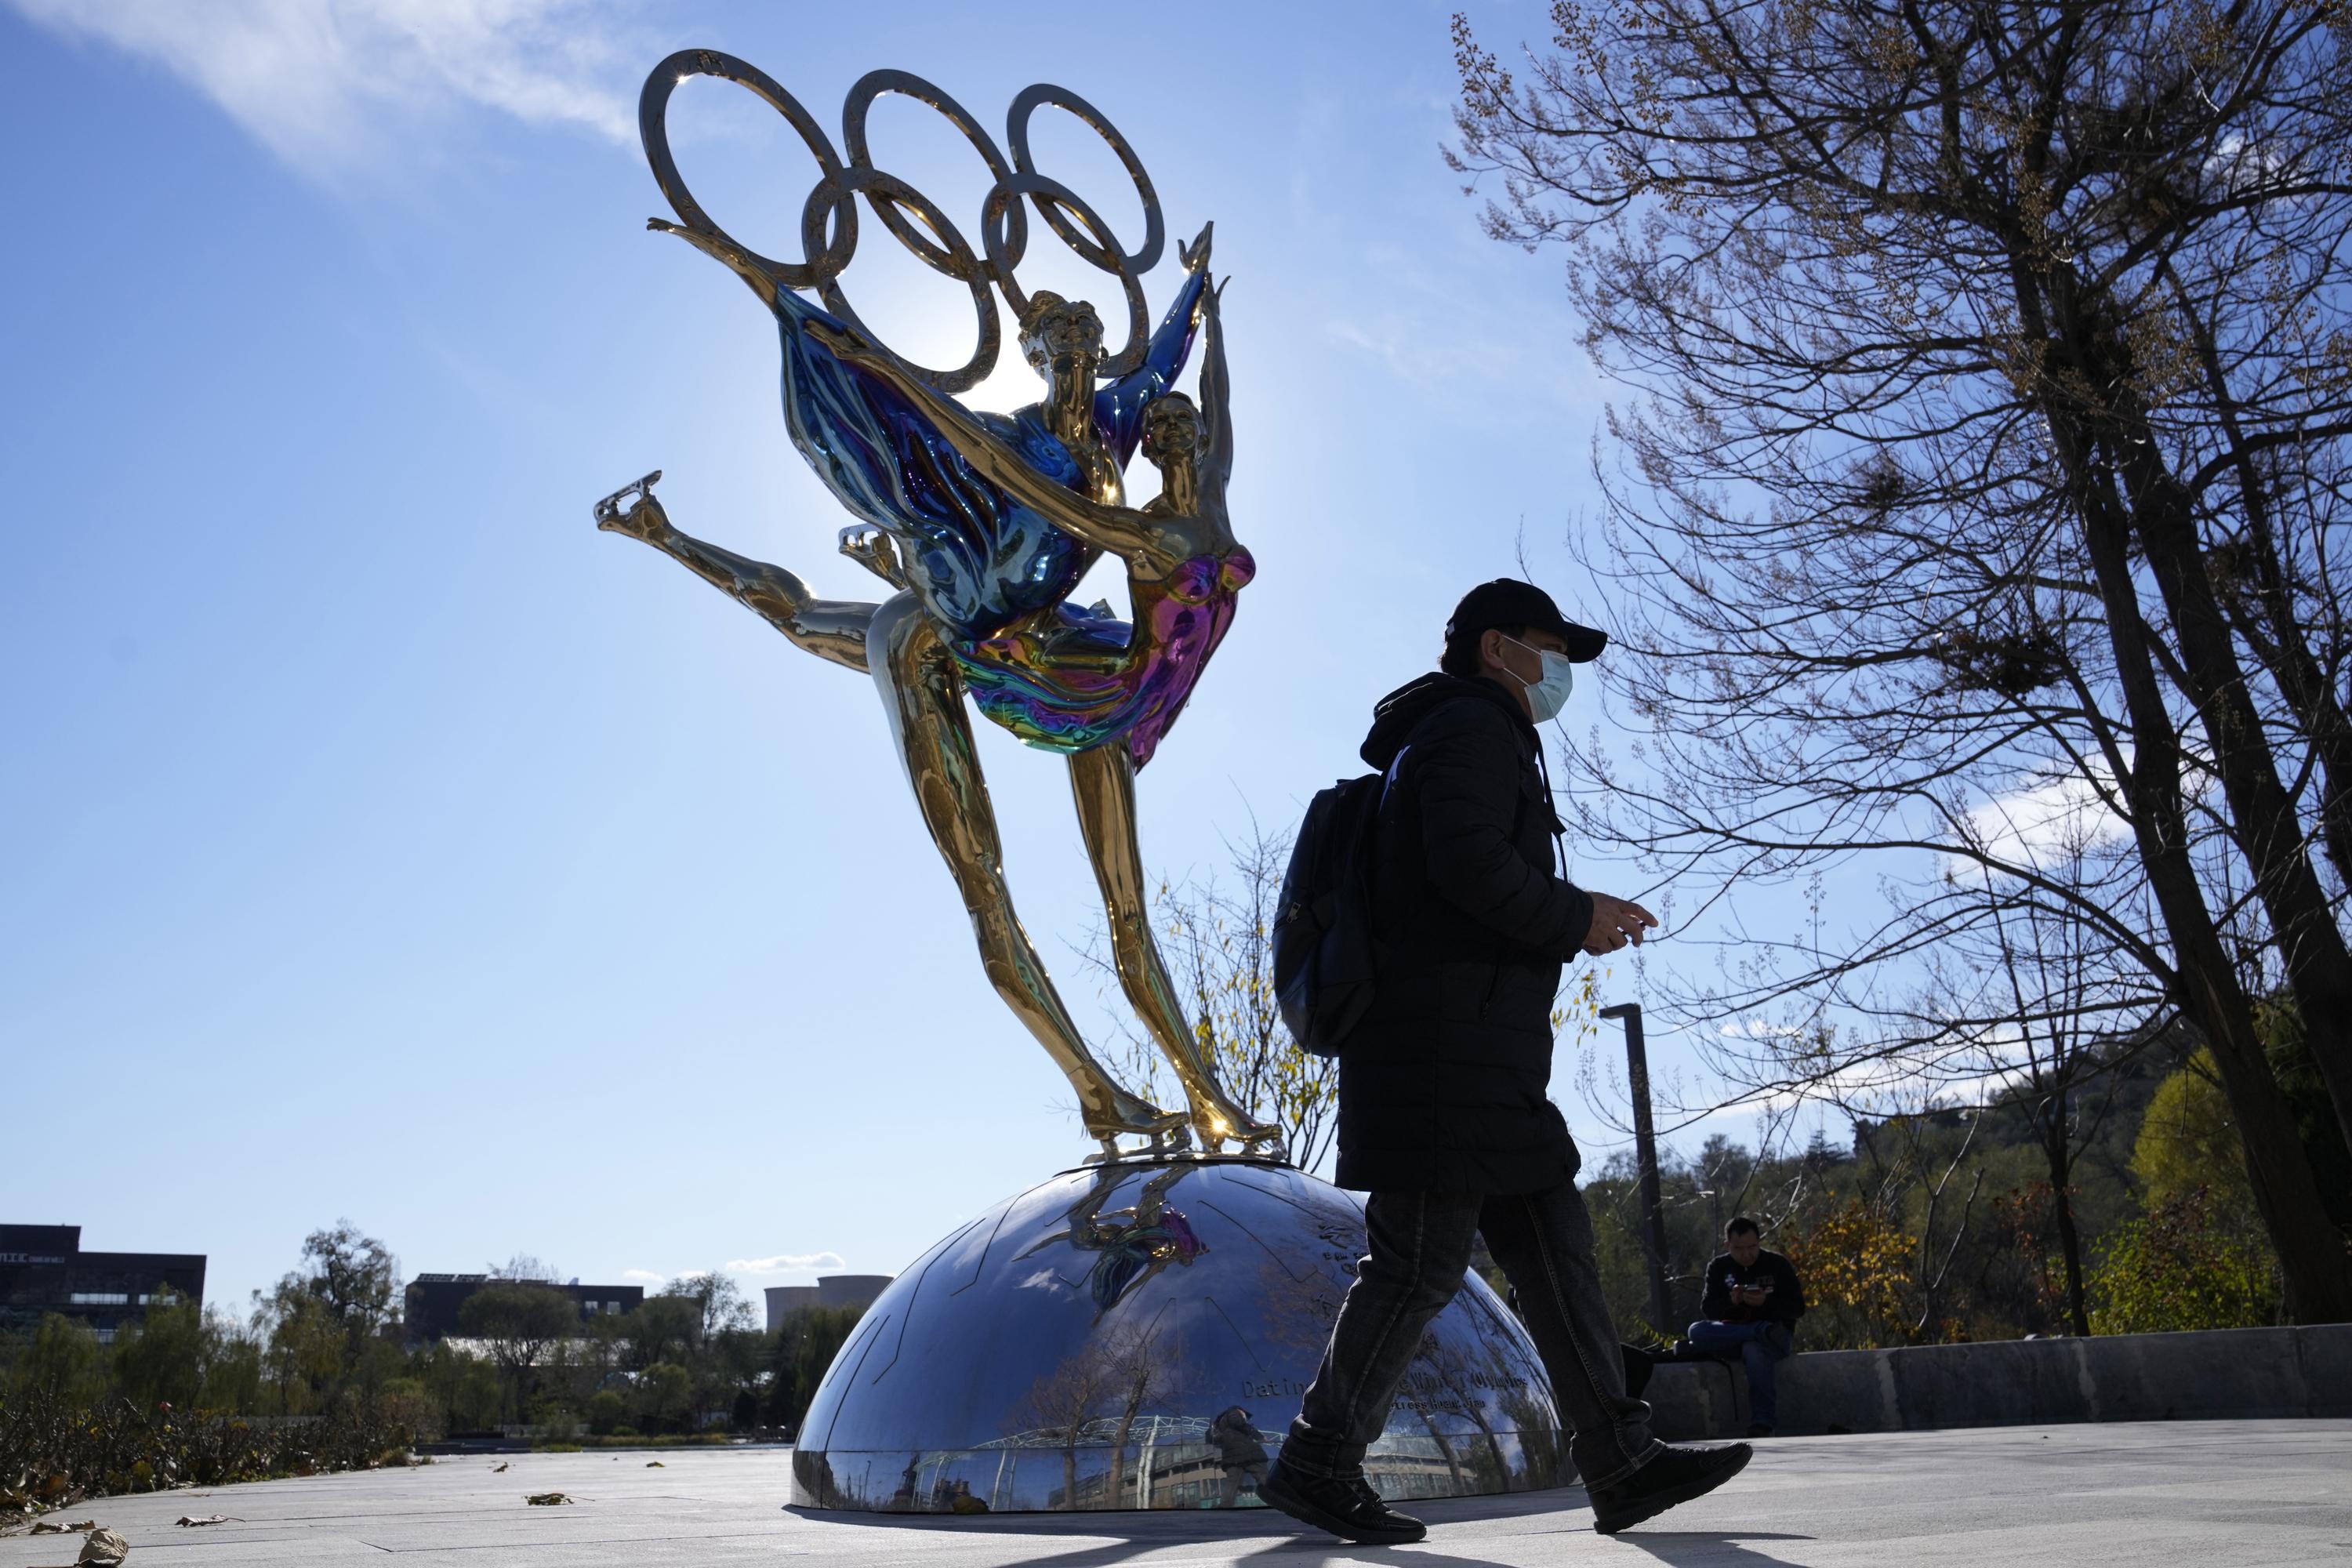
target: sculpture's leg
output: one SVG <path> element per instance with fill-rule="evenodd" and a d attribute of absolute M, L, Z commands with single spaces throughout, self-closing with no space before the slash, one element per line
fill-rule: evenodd
<path fill-rule="evenodd" d="M 1070 776 L 1084 839 L 1105 904 L 1118 974 L 1129 999 L 1186 1090 L 1197 1133 L 1210 1149 L 1223 1142 L 1280 1146 L 1280 1129 L 1253 1119 L 1223 1090 L 1202 1042 L 1187 1022 L 1153 938 L 1137 831 L 1132 761 L 1124 747 L 1115 742 L 1070 756 Z"/>
<path fill-rule="evenodd" d="M 1017 919 L 1003 872 L 1000 840 L 963 701 L 962 685 L 951 658 L 910 594 L 900 594 L 877 608 L 870 637 L 872 670 L 926 825 L 953 875 L 971 919 L 986 973 L 998 993 L 1066 1076 L 1075 1090 L 1087 1132 L 1106 1141 L 1124 1132 L 1160 1138 L 1182 1129 L 1184 1116 L 1164 1112 L 1118 1085 L 1089 1051 Z"/>
<path fill-rule="evenodd" d="M 635 509 L 600 519 L 599 527 L 643 539 L 756 613 L 803 650 L 861 673 L 867 669 L 866 628 L 877 606 L 867 602 L 826 600 L 816 597 L 796 574 L 689 537 L 672 528 L 657 500 L 647 493 Z"/>

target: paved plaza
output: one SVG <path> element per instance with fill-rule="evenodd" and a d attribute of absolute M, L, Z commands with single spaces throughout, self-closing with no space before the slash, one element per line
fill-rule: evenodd
<path fill-rule="evenodd" d="M 2073 1426 L 1772 1440 L 1729 1487 L 1616 1539 L 1594 1536 L 1581 1489 L 1420 1505 L 1434 1528 L 1423 1544 L 1368 1550 L 1282 1528 L 1289 1522 L 1266 1511 L 1006 1516 L 958 1520 L 786 1511 L 787 1456 L 780 1449 L 520 1456 L 501 1474 L 488 1458 L 449 1458 L 427 1467 L 93 1501 L 63 1517 L 97 1519 L 131 1542 L 128 1568 L 201 1568 L 403 1562 L 455 1568 L 653 1568 L 794 1562 L 854 1568 L 1094 1568 L 1097 1565 L 1421 1563 L 1512 1568 L 1574 1563 L 1764 1568 L 1764 1564 L 2168 1565 L 2352 1563 L 2352 1420 Z M 79 1537 L 0 1539 L 0 1568 L 70 1564 Z M 181 1514 L 219 1512 L 235 1521 L 197 1530 L 174 1526 Z M 524 1495 L 553 1489 L 578 1500 L 564 1507 L 527 1507 Z"/>

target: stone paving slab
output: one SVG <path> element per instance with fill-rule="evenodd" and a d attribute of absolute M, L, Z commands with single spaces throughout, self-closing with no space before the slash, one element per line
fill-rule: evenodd
<path fill-rule="evenodd" d="M 1433 1531 L 1419 1546 L 1370 1550 L 1297 1531 L 1265 1510 L 958 1519 L 805 1513 L 785 1509 L 788 1456 L 781 1449 L 716 1450 L 646 1453 L 517 1456 L 502 1475 L 485 1458 L 447 1458 L 428 1467 L 90 1501 L 66 1517 L 98 1519 L 133 1543 L 127 1568 L 232 1568 L 368 1563 L 385 1568 L 707 1568 L 795 1562 L 848 1568 L 1085 1568 L 1137 1562 L 1169 1568 L 1236 1564 L 1459 1564 L 1465 1568 L 1525 1568 L 1570 1563 L 1710 1567 L 2052 1564 L 2155 1568 L 2352 1563 L 2352 1421 L 2297 1420 L 2020 1427 L 1769 1440 L 1731 1485 L 1619 1538 L 1597 1537 L 1580 1489 L 1420 1505 Z M 65 1568 L 78 1553 L 79 1537 L 0 1538 L 0 1568 Z M 182 1513 L 233 1515 L 234 1522 L 197 1530 L 173 1526 Z M 579 1500 L 569 1507 L 527 1507 L 524 1495 L 552 1489 Z"/>

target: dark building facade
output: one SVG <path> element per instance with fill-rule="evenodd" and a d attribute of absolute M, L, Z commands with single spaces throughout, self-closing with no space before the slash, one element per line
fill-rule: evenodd
<path fill-rule="evenodd" d="M 461 1333 L 459 1315 L 465 1301 L 494 1279 L 487 1274 L 425 1273 L 415 1276 L 408 1286 L 405 1298 L 405 1338 L 412 1342 L 428 1342 Z M 540 1280 L 510 1282 L 541 1285 L 568 1296 L 579 1306 L 583 1322 L 598 1316 L 632 1312 L 644 1303 L 642 1286 L 591 1285 Z"/>
<path fill-rule="evenodd" d="M 149 1306 L 183 1299 L 202 1304 L 206 1261 L 205 1255 L 84 1251 L 80 1246 L 80 1226 L 0 1224 L 0 1331 L 29 1331 L 46 1314 L 56 1313 L 87 1322 L 103 1341 L 111 1341 L 121 1327 L 142 1321 Z"/>

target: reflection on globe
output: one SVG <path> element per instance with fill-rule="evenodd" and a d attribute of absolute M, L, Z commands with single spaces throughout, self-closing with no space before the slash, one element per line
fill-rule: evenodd
<path fill-rule="evenodd" d="M 1249 1159 L 1134 1160 L 1065 1173 L 988 1209 L 919 1258 L 873 1304 L 814 1396 L 794 1454 L 795 1502 L 817 1509 L 955 1512 L 1183 1508 L 1255 1503 L 1253 1449 L 1276 1450 L 1311 1377 L 1365 1243 L 1360 1199 L 1292 1168 Z M 1554 1487 L 1571 1475 L 1548 1381 L 1525 1330 L 1475 1275 L 1429 1331 L 1366 1472 L 1386 1499 L 1452 1497 Z"/>

